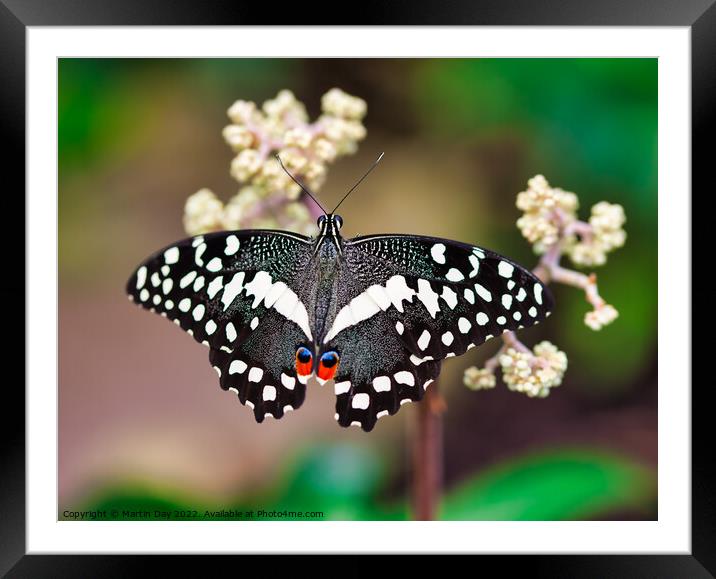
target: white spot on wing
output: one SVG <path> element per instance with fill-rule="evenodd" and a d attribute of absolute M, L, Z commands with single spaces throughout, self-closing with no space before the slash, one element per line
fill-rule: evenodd
<path fill-rule="evenodd" d="M 413 374 L 407 371 L 400 371 L 394 374 L 394 378 L 397 383 L 411 386 L 415 386 L 415 378 Z"/>
<path fill-rule="evenodd" d="M 224 305 L 224 310 L 225 312 L 239 294 L 240 294 L 244 287 L 243 284 L 245 273 L 243 272 L 237 272 L 230 282 L 225 287 L 221 300 Z"/>
<path fill-rule="evenodd" d="M 349 304 L 354 322 L 355 323 L 368 319 L 377 313 L 382 310 L 376 302 L 367 292 L 363 292 L 351 300 Z"/>
<path fill-rule="evenodd" d="M 240 244 L 238 237 L 235 235 L 231 235 L 226 238 L 226 246 L 224 252 L 227 256 L 233 255 L 239 250 Z"/>
<path fill-rule="evenodd" d="M 195 250 L 195 261 L 196 265 L 201 266 L 203 266 L 203 263 L 202 256 L 205 251 L 207 247 L 205 243 L 202 242 Z"/>
<path fill-rule="evenodd" d="M 459 270 L 455 268 L 451 268 L 446 275 L 446 279 L 450 281 L 457 282 L 459 282 L 465 279 L 463 274 Z"/>
<path fill-rule="evenodd" d="M 405 278 L 401 275 L 394 275 L 386 283 L 386 290 L 390 298 L 393 305 L 399 312 L 403 313 L 403 307 L 402 303 L 404 300 L 412 302 L 412 299 L 415 294 L 415 291 L 407 285 Z"/>
<path fill-rule="evenodd" d="M 535 283 L 534 288 L 534 294 L 536 302 L 540 305 L 542 305 L 543 301 L 542 296 L 542 287 L 539 283 Z"/>
<path fill-rule="evenodd" d="M 229 370 L 229 374 L 243 374 L 247 368 L 247 364 L 241 360 L 233 360 L 230 365 Z"/>
<path fill-rule="evenodd" d="M 391 382 L 389 376 L 379 376 L 374 378 L 372 382 L 373 387 L 376 392 L 386 391 L 390 391 L 391 387 Z"/>
<path fill-rule="evenodd" d="M 252 304 L 252 308 L 256 308 L 265 297 L 271 288 L 272 286 L 272 278 L 266 271 L 257 271 L 251 282 L 250 282 L 245 285 L 246 294 L 255 296 Z"/>
<path fill-rule="evenodd" d="M 210 260 L 206 267 L 207 270 L 213 272 L 217 272 L 222 269 L 223 266 L 222 261 L 219 257 L 214 257 L 214 258 Z"/>
<path fill-rule="evenodd" d="M 443 343 L 447 346 L 450 346 L 454 340 L 454 336 L 453 336 L 452 332 L 448 331 L 442 335 L 441 339 Z"/>
<path fill-rule="evenodd" d="M 470 255 L 468 259 L 473 268 L 469 274 L 470 279 L 478 275 L 479 268 L 480 263 L 478 259 L 475 255 Z"/>
<path fill-rule="evenodd" d="M 216 331 L 217 327 L 216 323 L 212 320 L 207 321 L 207 322 L 205 326 L 205 330 L 207 335 L 211 335 Z"/>
<path fill-rule="evenodd" d="M 359 393 L 354 396 L 352 403 L 352 407 L 358 409 L 367 409 L 369 405 L 370 401 L 369 395 L 365 393 Z"/>
<path fill-rule="evenodd" d="M 378 284 L 374 284 L 366 289 L 366 293 L 373 299 L 380 309 L 384 311 L 388 309 L 391 304 L 391 300 L 384 287 Z"/>
<path fill-rule="evenodd" d="M 194 280 L 195 279 L 197 274 L 196 271 L 190 271 L 190 272 L 183 276 L 180 280 L 180 288 L 184 288 L 191 284 Z"/>
<path fill-rule="evenodd" d="M 476 322 L 481 326 L 485 326 L 489 321 L 489 317 L 483 312 L 479 312 L 476 316 Z"/>
<path fill-rule="evenodd" d="M 203 318 L 205 311 L 205 307 L 204 305 L 200 303 L 194 309 L 192 314 L 195 321 L 199 321 Z"/>
<path fill-rule="evenodd" d="M 471 328 L 471 323 L 465 317 L 461 317 L 458 321 L 458 327 L 461 333 L 466 334 L 468 333 Z"/>
<path fill-rule="evenodd" d="M 173 264 L 178 262 L 180 253 L 178 247 L 172 247 L 164 252 L 164 258 L 166 264 Z"/>
<path fill-rule="evenodd" d="M 424 330 L 419 338 L 417 342 L 418 345 L 421 350 L 425 350 L 428 346 L 431 338 L 431 336 L 428 330 Z"/>
<path fill-rule="evenodd" d="M 483 300 L 487 302 L 492 302 L 492 293 L 479 283 L 475 283 L 474 286 L 477 293 L 479 297 Z"/>
<path fill-rule="evenodd" d="M 267 293 L 264 299 L 264 304 L 266 308 L 271 308 L 286 290 L 288 286 L 284 283 L 279 281 L 274 283 L 270 289 Z"/>
<path fill-rule="evenodd" d="M 287 374 L 283 373 L 281 375 L 281 382 L 284 387 L 290 390 L 293 390 L 295 386 L 296 380 L 294 377 L 286 375 Z"/>
<path fill-rule="evenodd" d="M 136 289 L 141 289 L 144 285 L 146 281 L 147 271 L 147 267 L 143 266 L 138 269 L 137 274 Z"/>
<path fill-rule="evenodd" d="M 499 275 L 506 278 L 510 278 L 514 271 L 514 266 L 506 261 L 500 261 L 498 265 L 498 271 Z"/>
<path fill-rule="evenodd" d="M 218 276 L 212 280 L 209 284 L 207 288 L 207 293 L 210 299 L 213 299 L 218 292 L 223 288 L 223 276 Z"/>
<path fill-rule="evenodd" d="M 431 255 L 434 261 L 440 264 L 445 264 L 446 260 L 445 255 L 446 246 L 441 243 L 435 243 L 431 248 Z"/>
<path fill-rule="evenodd" d="M 227 339 L 231 342 L 233 342 L 237 337 L 237 333 L 235 327 L 232 322 L 229 322 L 226 326 L 225 330 Z"/>
<path fill-rule="evenodd" d="M 263 394 L 262 396 L 264 401 L 272 401 L 276 399 L 277 392 L 275 387 L 271 385 L 266 385 L 263 390 Z"/>
<path fill-rule="evenodd" d="M 248 375 L 248 381 L 253 382 L 259 383 L 262 378 L 264 373 L 262 369 L 257 367 L 252 367 Z"/>
<path fill-rule="evenodd" d="M 334 385 L 335 393 L 336 395 L 343 394 L 348 392 L 351 386 L 351 382 L 349 381 L 344 381 L 340 382 L 336 382 Z"/>
<path fill-rule="evenodd" d="M 465 300 L 469 302 L 470 304 L 474 304 L 475 302 L 475 296 L 473 291 L 467 288 L 464 291 L 464 296 Z"/>
<path fill-rule="evenodd" d="M 435 318 L 440 309 L 438 302 L 439 295 L 435 292 L 434 292 L 429 282 L 424 279 L 418 279 L 418 292 L 416 295 L 426 308 L 431 317 Z"/>
<path fill-rule="evenodd" d="M 446 302 L 450 309 L 454 309 L 457 305 L 458 302 L 457 295 L 450 287 L 444 285 L 442 293 L 440 297 Z"/>

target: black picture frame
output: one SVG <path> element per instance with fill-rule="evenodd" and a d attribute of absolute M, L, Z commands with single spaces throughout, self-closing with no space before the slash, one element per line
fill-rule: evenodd
<path fill-rule="evenodd" d="M 699 186 L 713 190 L 713 178 L 705 187 L 711 161 L 711 151 L 716 99 L 716 0 L 626 0 L 621 2 L 501 0 L 407 1 L 378 2 L 362 0 L 355 22 L 339 22 L 339 13 L 328 5 L 285 5 L 279 11 L 260 3 L 230 2 L 190 2 L 186 0 L 120 1 L 42 0 L 0 0 L 0 79 L 0 128 L 5 146 L 4 160 L 5 194 L 2 205 L 7 215 L 25 215 L 25 205 L 17 191 L 25 191 L 25 34 L 28 26 L 134 25 L 199 25 L 318 24 L 318 18 L 330 16 L 333 25 L 509 25 L 594 26 L 683 26 L 691 29 L 692 131 L 692 180 L 694 191 Z M 11 379 L 10 361 L 20 357 L 6 353 L 7 378 L 3 388 L 1 430 L 2 474 L 0 480 L 0 573 L 9 577 L 127 577 L 159 570 L 164 574 L 180 564 L 184 572 L 207 572 L 207 556 L 189 557 L 98 555 L 27 555 L 25 544 L 25 396 L 18 380 Z M 692 389 L 692 543 L 689 555 L 553 555 L 489 556 L 503 574 L 526 569 L 532 576 L 599 577 L 716 577 L 716 502 L 710 449 L 708 383 Z M 6 253 L 5 275 L 0 286 L 4 303 L 17 304 L 6 313 L 5 328 L 24 328 L 26 303 L 25 297 L 25 256 L 18 251 Z M 296 572 L 297 557 L 270 557 L 272 571 Z M 374 573 L 377 564 L 367 557 L 350 563 L 351 574 Z M 5 222 L 19 228 L 10 234 L 16 239 L 24 238 L 24 221 L 16 217 Z M 4 332 L 8 344 L 24 347 L 18 331 Z M 337 570 L 334 563 L 326 562 L 326 569 Z M 17 296 L 23 296 L 22 312 Z M 692 382 L 685 368 L 685 381 Z M 249 561 L 263 565 L 266 561 Z"/>

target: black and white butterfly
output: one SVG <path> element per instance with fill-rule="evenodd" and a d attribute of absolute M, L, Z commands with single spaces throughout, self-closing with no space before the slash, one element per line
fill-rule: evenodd
<path fill-rule="evenodd" d="M 505 331 L 535 325 L 549 314 L 554 303 L 548 290 L 533 274 L 507 258 L 480 247 L 444 239 L 414 235 L 382 234 L 345 239 L 340 235 L 343 219 L 332 211 L 318 218 L 319 234 L 314 239 L 286 231 L 260 230 L 227 231 L 201 235 L 172 244 L 144 261 L 128 281 L 127 292 L 133 301 L 170 319 L 210 349 L 209 359 L 219 376 L 221 388 L 237 393 L 240 402 L 252 408 L 258 423 L 267 416 L 278 418 L 302 405 L 310 376 L 323 383 L 333 379 L 336 395 L 336 419 L 341 426 L 357 425 L 370 432 L 379 418 L 396 413 L 404 403 L 421 400 L 427 387 L 438 376 L 442 359 L 462 354 Z"/>

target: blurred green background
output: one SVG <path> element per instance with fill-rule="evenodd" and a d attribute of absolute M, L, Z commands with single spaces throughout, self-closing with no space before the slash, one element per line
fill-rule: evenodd
<path fill-rule="evenodd" d="M 60 59 L 59 64 L 59 256 L 60 302 L 59 511 L 89 508 L 282 509 L 323 512 L 327 519 L 409 519 L 410 445 L 417 410 L 411 404 L 367 434 L 335 425 L 331 388 L 309 388 L 303 408 L 281 420 L 256 425 L 251 412 L 219 388 L 205 351 L 176 327 L 127 303 L 123 285 L 135 266 L 152 251 L 185 236 L 181 222 L 185 197 L 206 186 L 226 200 L 238 189 L 228 172 L 232 154 L 221 138 L 228 108 L 237 98 L 261 103 L 286 87 L 317 117 L 322 94 L 334 86 L 368 101 L 367 136 L 356 155 L 337 161 L 319 195 L 329 205 L 337 200 L 382 150 L 387 153 L 381 165 L 342 208 L 346 236 L 379 232 L 409 232 L 442 236 L 490 247 L 532 268 L 536 258 L 516 228 L 515 196 L 535 173 L 580 196 L 582 218 L 601 199 L 625 206 L 628 240 L 598 272 L 602 295 L 621 312 L 617 322 L 597 333 L 582 324 L 588 306 L 578 290 L 556 286 L 557 309 L 547 323 L 519 334 L 528 345 L 547 338 L 567 353 L 570 365 L 564 383 L 546 399 L 529 399 L 500 385 L 492 391 L 472 392 L 461 386 L 465 367 L 482 363 L 499 348 L 494 340 L 444 364 L 440 384 L 448 406 L 444 419 L 445 490 L 440 515 L 447 519 L 657 519 L 657 59 L 546 59 L 318 60 L 228 59 L 154 60 Z"/>

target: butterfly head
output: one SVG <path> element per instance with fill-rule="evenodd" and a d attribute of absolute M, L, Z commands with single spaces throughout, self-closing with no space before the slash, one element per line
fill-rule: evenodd
<path fill-rule="evenodd" d="M 338 237 L 343 224 L 343 220 L 341 216 L 333 213 L 321 215 L 317 220 L 317 224 L 319 228 L 321 237 Z"/>

